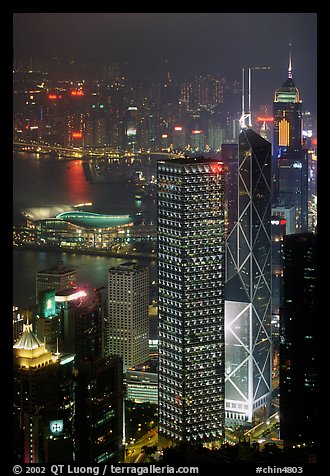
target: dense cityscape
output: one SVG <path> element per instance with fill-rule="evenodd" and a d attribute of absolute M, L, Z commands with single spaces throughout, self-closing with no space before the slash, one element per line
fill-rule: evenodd
<path fill-rule="evenodd" d="M 221 72 L 221 64 L 205 72 L 181 74 L 165 56 L 158 59 L 159 67 L 118 57 L 112 61 L 98 56 L 94 59 L 64 54 L 26 53 L 22 45 L 13 50 L 13 169 L 14 173 L 13 232 L 13 464 L 63 464 L 89 468 L 103 464 L 152 465 L 157 474 L 157 467 L 186 466 L 182 472 L 197 472 L 204 464 L 249 463 L 299 469 L 320 462 L 320 326 L 316 325 L 317 241 L 317 129 L 315 95 L 306 109 L 301 78 L 296 75 L 297 45 L 290 39 L 281 53 L 282 63 L 280 81 L 274 85 L 272 57 L 258 66 L 252 50 L 243 66 L 226 74 Z M 71 14 L 14 14 L 14 38 L 19 46 L 19 22 L 26 22 L 35 15 L 70 15 Z M 316 14 L 306 14 L 314 25 Z M 141 18 L 153 14 L 134 14 Z"/>

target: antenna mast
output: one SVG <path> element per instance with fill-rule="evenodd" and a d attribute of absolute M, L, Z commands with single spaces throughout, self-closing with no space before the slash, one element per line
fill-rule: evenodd
<path fill-rule="evenodd" d="M 248 109 L 249 107 L 248 113 L 245 113 L 245 70 L 246 69 L 242 68 L 242 113 L 239 122 L 242 130 L 243 129 L 244 129 L 252 126 L 251 119 L 251 68 L 249 68 L 248 85 Z M 246 123 L 247 118 L 248 120 L 248 126 Z"/>
<path fill-rule="evenodd" d="M 291 43 L 289 45 L 289 61 L 288 74 L 288 78 L 291 79 L 292 79 L 292 58 Z"/>

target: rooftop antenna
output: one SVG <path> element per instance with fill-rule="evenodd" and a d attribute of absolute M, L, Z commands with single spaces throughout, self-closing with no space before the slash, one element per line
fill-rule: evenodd
<path fill-rule="evenodd" d="M 251 106 L 251 96 L 252 92 L 251 90 L 252 86 L 251 81 L 251 68 L 249 68 L 248 71 L 248 127 L 251 128 L 252 128 L 252 122 L 251 115 L 252 117 Z"/>
<path fill-rule="evenodd" d="M 249 68 L 248 73 L 248 111 L 249 112 L 245 113 L 245 68 L 242 68 L 242 112 L 241 117 L 239 121 L 241 128 L 241 129 L 250 128 L 252 127 L 251 116 L 251 68 Z M 248 120 L 248 122 L 246 125 L 246 120 Z"/>
<path fill-rule="evenodd" d="M 291 43 L 289 45 L 289 59 L 288 74 L 288 78 L 291 79 L 292 79 L 292 58 Z"/>
<path fill-rule="evenodd" d="M 57 342 L 56 351 L 55 355 L 58 356 L 60 355 L 59 350 L 59 340 L 57 337 Z"/>

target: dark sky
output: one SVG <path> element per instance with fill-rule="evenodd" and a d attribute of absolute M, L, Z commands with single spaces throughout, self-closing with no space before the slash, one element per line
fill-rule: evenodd
<path fill-rule="evenodd" d="M 273 90 L 285 81 L 287 72 L 289 42 L 292 42 L 293 66 L 293 77 L 300 90 L 305 109 L 316 110 L 316 55 L 317 17 L 316 13 L 14 13 L 14 36 L 13 40 L 15 56 L 70 56 L 81 60 L 118 62 L 135 61 L 143 68 L 152 69 L 158 73 L 166 68 L 176 76 L 181 76 L 203 73 L 221 73 L 228 79 L 241 79 L 241 67 L 264 66 L 271 66 L 272 70 L 267 72 L 255 71 L 253 75 L 253 86 L 258 89 L 267 85 L 269 95 L 273 96 Z"/>

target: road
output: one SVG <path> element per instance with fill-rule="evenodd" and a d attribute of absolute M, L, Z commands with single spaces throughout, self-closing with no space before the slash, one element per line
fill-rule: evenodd
<path fill-rule="evenodd" d="M 85 149 L 81 147 L 65 147 L 58 145 L 51 145 L 40 143 L 35 143 L 19 141 L 13 141 L 13 145 L 17 147 L 17 146 L 28 152 L 39 153 L 51 153 L 51 152 L 71 158 L 75 159 L 79 158 L 82 159 L 87 157 L 92 158 L 92 157 L 99 158 L 112 157 L 117 159 L 126 157 L 131 158 L 135 155 L 154 155 L 169 156 L 174 158 L 183 157 L 183 155 L 164 151 L 156 151 L 144 152 L 140 151 L 132 153 L 128 153 L 115 151 L 109 147 L 104 147 L 101 151 L 97 152 L 90 149 Z"/>
<path fill-rule="evenodd" d="M 146 456 L 141 450 L 143 446 L 157 446 L 158 442 L 158 433 L 156 428 L 150 431 L 152 432 L 146 434 L 134 443 L 127 446 L 125 462 L 128 463 L 141 463 L 145 460 Z"/>
<path fill-rule="evenodd" d="M 276 412 L 270 416 L 266 421 L 260 423 L 254 427 L 244 432 L 244 437 L 249 438 L 251 442 L 256 441 L 264 443 L 270 442 L 278 444 L 282 444 L 278 437 L 279 436 L 279 432 L 276 425 L 278 424 L 279 420 L 279 414 L 280 413 Z"/>

